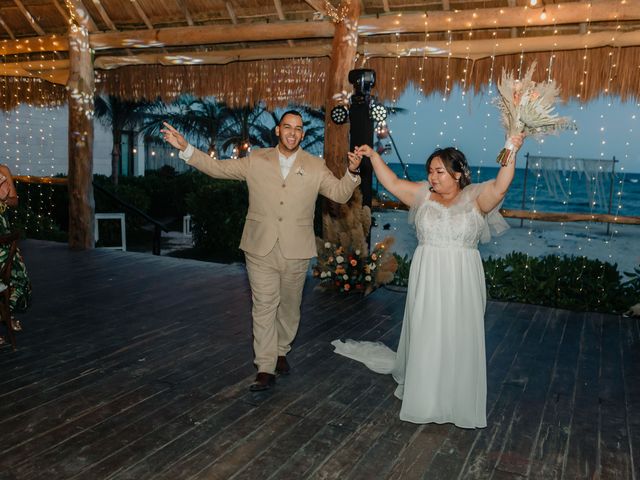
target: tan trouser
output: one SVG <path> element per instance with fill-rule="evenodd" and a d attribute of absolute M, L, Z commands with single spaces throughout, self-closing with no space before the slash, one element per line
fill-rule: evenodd
<path fill-rule="evenodd" d="M 310 259 L 288 259 L 284 258 L 277 242 L 272 251 L 265 256 L 258 256 L 245 252 L 246 266 L 252 293 L 253 305 L 252 309 L 255 362 L 259 372 L 274 373 L 278 355 L 286 355 L 291 349 L 290 345 L 296 335 L 300 320 L 300 308 L 303 288 Z"/>

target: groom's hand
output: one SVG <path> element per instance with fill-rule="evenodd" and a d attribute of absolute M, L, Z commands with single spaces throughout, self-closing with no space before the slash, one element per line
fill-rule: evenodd
<path fill-rule="evenodd" d="M 163 134 L 164 140 L 170 144 L 175 148 L 180 149 L 178 150 L 183 151 L 188 147 L 188 143 L 184 137 L 176 129 L 166 122 L 163 122 L 164 128 L 159 131 Z"/>
<path fill-rule="evenodd" d="M 349 161 L 348 166 L 348 170 L 353 174 L 359 174 L 359 169 L 362 158 L 361 156 L 355 153 L 349 152 L 347 152 L 348 157 Z"/>

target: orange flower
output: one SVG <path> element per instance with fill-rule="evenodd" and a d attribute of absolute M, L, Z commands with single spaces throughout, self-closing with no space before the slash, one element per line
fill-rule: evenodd
<path fill-rule="evenodd" d="M 376 261 L 377 260 L 377 256 L 374 252 L 371 256 L 371 260 L 374 261 Z"/>
<path fill-rule="evenodd" d="M 355 267 L 357 265 L 357 261 L 354 259 L 353 258 L 350 262 L 351 266 Z"/>
<path fill-rule="evenodd" d="M 350 284 L 346 283 L 344 286 L 344 290 L 347 291 L 349 291 L 351 287 L 350 288 Z"/>

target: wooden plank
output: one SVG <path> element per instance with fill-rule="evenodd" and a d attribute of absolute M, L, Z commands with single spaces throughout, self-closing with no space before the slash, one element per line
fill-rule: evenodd
<path fill-rule="evenodd" d="M 283 413 L 296 418 L 304 417 L 308 411 L 322 395 L 316 391 L 316 387 L 331 392 L 340 383 L 338 379 L 350 378 L 354 375 L 343 373 L 343 369 L 352 368 L 351 362 L 345 362 L 343 358 L 336 355 L 327 346 L 329 341 L 337 336 L 334 327 L 312 342 L 323 348 L 315 348 L 316 354 L 303 359 L 295 358 L 294 373 L 289 378 L 281 379 L 286 382 L 285 401 Z M 203 443 L 198 445 L 161 474 L 161 478 L 175 478 L 177 474 L 195 473 L 207 467 L 213 461 L 212 444 L 217 452 L 219 446 L 215 439 L 209 438 Z M 370 317 L 347 316 L 351 323 L 348 334 L 357 338 L 372 327 L 371 320 L 375 326 L 377 322 Z M 321 380 L 312 383 L 311 387 L 316 394 L 310 397 L 303 398 L 292 404 L 288 396 L 292 394 L 299 396 L 308 389 L 303 388 L 300 393 L 295 390 L 301 387 L 300 378 L 294 375 L 303 369 L 307 377 Z M 268 417 L 267 413 L 256 411 L 257 419 L 250 417 L 246 420 L 249 424 L 245 427 L 240 426 L 238 441 L 246 434 L 245 428 L 256 428 Z M 236 439 L 236 426 L 232 426 L 232 431 L 226 434 L 224 438 L 230 441 L 229 435 Z M 270 401 L 269 406 L 274 407 L 278 406 Z M 280 397 L 278 392 L 278 400 L 272 399 L 280 404 Z M 303 350 L 296 348 L 294 354 Z M 309 351 L 309 345 L 304 350 Z M 230 444 L 225 443 L 229 449 Z M 388 317 L 385 322 L 389 321 Z"/>
<path fill-rule="evenodd" d="M 337 389 L 334 387 L 323 401 L 322 407 L 302 416 L 293 415 L 293 419 L 301 419 L 276 441 L 263 450 L 261 454 L 238 472 L 237 476 L 238 480 L 252 480 L 259 477 L 262 471 L 275 471 L 274 478 L 306 478 L 309 472 L 327 453 L 338 446 L 343 435 L 348 434 L 348 430 L 340 427 L 340 418 L 355 413 L 360 414 L 373 411 L 378 404 L 389 394 L 389 389 L 376 383 L 370 375 L 359 375 L 353 371 L 351 364 L 348 372 L 342 372 L 348 375 L 353 372 L 350 382 Z M 210 471 L 217 470 L 215 463 Z"/>
<path fill-rule="evenodd" d="M 630 479 L 634 478 L 634 473 L 631 462 L 632 454 L 628 432 L 625 396 L 625 387 L 623 375 L 621 336 L 620 322 L 624 320 L 617 316 L 601 314 L 602 320 L 602 353 L 601 357 L 599 403 L 600 401 L 598 440 L 599 458 L 600 462 L 599 471 L 601 478 Z"/>
<path fill-rule="evenodd" d="M 547 394 L 544 413 L 536 439 L 532 461 L 535 466 L 530 472 L 530 478 L 545 480 L 551 478 L 560 478 L 565 458 L 570 428 L 572 411 L 574 402 L 580 345 L 584 323 L 582 316 L 574 318 L 567 312 L 567 318 L 555 365 L 550 388 Z"/>
<path fill-rule="evenodd" d="M 551 393 L 552 389 L 554 372 L 556 368 L 566 326 L 567 315 L 553 310 L 545 310 L 546 324 L 539 338 L 533 337 L 528 341 L 526 346 L 518 352 L 518 361 L 509 375 L 513 381 L 522 378 L 526 383 L 520 402 L 514 413 L 510 428 L 510 432 L 503 445 L 495 469 L 508 475 L 519 475 L 526 478 L 531 472 L 539 470 L 539 465 L 533 461 L 533 452 L 548 402 L 554 400 Z M 541 317 L 540 324 L 545 321 Z"/>
<path fill-rule="evenodd" d="M 590 478 L 599 476 L 599 450 L 598 437 L 599 415 L 599 398 L 593 393 L 599 391 L 599 377 L 602 331 L 602 319 L 599 315 L 585 314 L 585 327 L 582 333 L 580 348 L 580 352 L 576 382 L 575 400 L 573 405 L 567 451 L 567 455 L 562 473 L 565 478 Z"/>
<path fill-rule="evenodd" d="M 0 471 L 8 478 L 125 478 L 146 479 L 203 478 L 302 478 L 327 479 L 384 478 L 408 480 L 420 478 L 583 478 L 594 473 L 602 478 L 635 478 L 640 447 L 640 334 L 637 320 L 571 312 L 527 305 L 488 302 L 485 326 L 488 367 L 489 428 L 472 431 L 445 425 L 416 425 L 398 420 L 400 402 L 392 396 L 395 385 L 390 377 L 372 373 L 362 365 L 334 354 L 328 342 L 336 338 L 380 340 L 396 348 L 406 295 L 381 288 L 368 297 L 342 296 L 316 290 L 311 280 L 305 287 L 301 327 L 290 356 L 292 375 L 279 378 L 275 389 L 262 395 L 247 391 L 255 370 L 251 362 L 250 292 L 243 267 L 101 250 L 72 251 L 59 243 L 28 241 L 22 245 L 38 300 L 23 317 L 24 329 L 15 354 L 0 347 L 0 451 Z"/>
<path fill-rule="evenodd" d="M 276 468 L 276 478 L 307 478 L 311 476 L 318 478 L 345 478 L 349 468 L 354 468 L 362 472 L 362 468 L 355 467 L 373 444 L 385 442 L 384 434 L 389 435 L 389 429 L 399 425 L 412 433 L 415 427 L 400 421 L 398 417 L 400 402 L 392 396 L 396 386 L 389 376 L 377 375 L 367 370 L 361 365 L 356 365 L 356 369 L 350 377 L 352 381 L 363 376 L 372 380 L 372 386 L 363 393 L 360 388 L 355 390 L 355 395 L 359 396 L 354 407 L 345 411 L 335 418 L 327 418 L 324 426 L 284 462 Z M 397 320 L 403 317 L 400 308 L 391 316 L 385 319 L 378 328 L 370 330 L 360 339 L 371 341 L 382 341 L 386 343 L 396 343 L 399 337 L 401 325 Z"/>
<path fill-rule="evenodd" d="M 633 478 L 640 478 L 640 323 L 638 318 L 621 318 L 620 323 L 623 374 L 625 397 L 624 395 L 627 435 L 629 442 L 626 447 L 631 453 L 628 459 L 632 469 Z"/>

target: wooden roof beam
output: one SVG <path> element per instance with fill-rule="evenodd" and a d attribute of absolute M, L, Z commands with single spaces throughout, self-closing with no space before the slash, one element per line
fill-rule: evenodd
<path fill-rule="evenodd" d="M 52 0 L 54 5 L 56 9 L 60 14 L 66 23 L 70 23 L 71 19 L 69 12 L 62 6 L 59 0 Z"/>
<path fill-rule="evenodd" d="M 323 0 L 305 0 L 305 2 L 317 12 L 321 12 L 324 16 L 326 13 L 326 11 Z"/>
<path fill-rule="evenodd" d="M 389 5 L 389 1 L 387 0 L 383 0 L 383 8 L 384 12 L 388 13 L 391 12 L 390 6 Z"/>
<path fill-rule="evenodd" d="M 107 49 L 205 45 L 256 41 L 277 41 L 292 39 L 332 38 L 335 30 L 334 25 L 330 20 L 314 22 L 247 23 L 236 25 L 218 25 L 214 28 L 208 25 L 122 32 L 93 33 L 90 37 L 91 47 L 99 51 Z M 592 23 L 606 21 L 640 20 L 640 2 L 629 2 L 622 4 L 617 0 L 609 0 L 601 3 L 588 4 L 581 2 L 547 5 L 548 20 L 541 21 L 537 10 L 522 7 L 486 10 L 495 12 L 495 16 L 473 16 L 477 11 L 439 12 L 429 12 L 429 31 L 468 30 L 472 24 L 474 29 L 488 28 L 493 29 L 526 26 L 578 24 L 588 17 Z M 396 33 L 424 33 L 425 14 L 404 14 L 401 18 L 394 14 L 377 17 L 361 17 L 358 28 L 360 36 Z M 38 41 L 40 51 L 63 51 L 69 47 L 54 36 L 28 39 L 34 42 Z M 24 40 L 2 41 L 2 50 L 7 54 L 24 52 Z"/>
<path fill-rule="evenodd" d="M 67 51 L 69 50 L 68 40 L 64 37 L 54 35 L 50 36 L 24 39 L 19 39 L 12 41 L 8 41 L 0 42 L 0 55 L 23 54 L 33 52 L 44 52 Z"/>
<path fill-rule="evenodd" d="M 178 6 L 181 10 L 182 11 L 189 26 L 193 26 L 194 24 L 192 17 L 183 0 L 175 0 Z"/>
<path fill-rule="evenodd" d="M 358 48 L 359 53 L 371 57 L 423 56 L 448 58 L 450 52 L 452 57 L 466 59 L 477 59 L 489 57 L 493 55 L 505 55 L 518 53 L 571 50 L 587 48 L 640 46 L 640 30 L 627 32 L 606 31 L 584 35 L 573 35 L 530 37 L 514 39 L 508 38 L 497 41 L 493 39 L 453 41 L 417 42 L 369 43 Z M 141 54 L 133 56 L 97 56 L 94 63 L 95 68 L 110 69 L 131 65 L 157 64 L 166 65 L 190 65 L 223 64 L 240 61 L 268 59 L 328 57 L 331 53 L 331 43 L 307 46 L 246 48 L 205 52 L 194 51 L 177 53 L 170 55 L 158 53 Z"/>
<path fill-rule="evenodd" d="M 232 24 L 237 25 L 238 23 L 237 15 L 236 14 L 231 3 L 226 1 L 225 5 L 229 15 Z"/>
<path fill-rule="evenodd" d="M 7 33 L 12 40 L 15 40 L 16 38 L 13 32 L 3 19 L 0 16 L 0 24 Z"/>
<path fill-rule="evenodd" d="M 130 0 L 139 16 L 143 21 L 147 27 L 150 30 L 154 28 L 152 23 L 150 21 L 146 14 L 139 4 L 137 0 Z"/>
<path fill-rule="evenodd" d="M 248 23 L 231 26 L 218 25 L 215 29 L 210 26 L 176 27 L 164 29 L 95 34 L 91 36 L 91 46 L 96 49 L 120 48 L 134 45 L 139 47 L 152 46 L 183 46 L 241 42 L 333 37 L 335 29 L 332 22 L 326 20 L 317 22 Z M 610 21 L 640 20 L 640 2 L 629 2 L 622 4 L 617 0 L 608 0 L 600 3 L 575 2 L 551 5 L 547 5 L 547 20 L 541 20 L 538 9 L 522 7 L 484 9 L 481 16 L 476 10 L 439 11 L 429 12 L 429 32 L 456 31 L 475 29 L 490 29 L 577 24 L 589 18 L 591 22 Z M 415 13 L 398 16 L 394 14 L 375 17 L 361 17 L 358 26 L 359 36 L 401 33 L 425 33 L 425 14 Z"/>
<path fill-rule="evenodd" d="M 282 6 L 281 1 L 282 0 L 274 0 L 274 4 L 279 20 L 284 21 L 286 20 Z M 287 42 L 291 48 L 294 46 L 294 42 L 288 38 Z"/>
<path fill-rule="evenodd" d="M 115 25 L 108 15 L 106 11 L 99 0 L 91 0 L 98 11 L 103 21 L 106 23 L 110 30 L 114 31 L 118 31 Z"/>
<path fill-rule="evenodd" d="M 39 25 L 24 5 L 21 0 L 14 0 L 14 2 L 20 11 L 34 30 L 41 36 L 45 36 L 45 33 L 41 26 Z"/>

